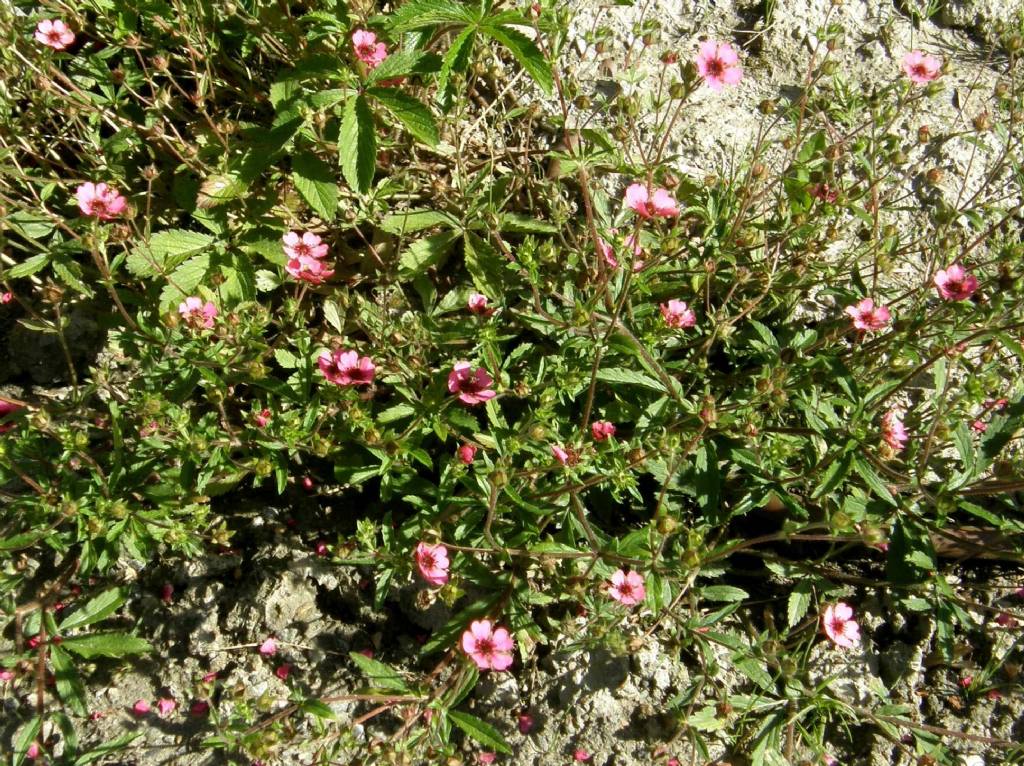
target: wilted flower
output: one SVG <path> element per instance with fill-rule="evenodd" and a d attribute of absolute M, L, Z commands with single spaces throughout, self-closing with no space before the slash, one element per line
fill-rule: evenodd
<path fill-rule="evenodd" d="M 22 409 L 22 406 L 6 399 L 0 398 L 0 420 L 1 420 Z M 12 422 L 8 423 L 0 423 L 0 434 L 7 432 L 15 427 L 15 423 Z"/>
<path fill-rule="evenodd" d="M 473 371 L 469 362 L 461 361 L 456 363 L 448 378 L 448 388 L 451 393 L 458 395 L 458 399 L 466 404 L 473 405 L 483 403 L 495 397 L 497 393 L 489 387 L 493 384 L 493 380 L 482 367 Z"/>
<path fill-rule="evenodd" d="M 898 452 L 904 448 L 908 440 L 908 434 L 897 410 L 893 409 L 888 411 L 883 417 L 881 423 L 882 438 L 892 449 Z"/>
<path fill-rule="evenodd" d="M 76 196 L 79 209 L 85 215 L 95 217 L 104 221 L 111 220 L 121 214 L 127 208 L 127 200 L 117 191 L 105 183 L 95 184 L 91 182 L 86 182 L 77 187 Z"/>
<path fill-rule="evenodd" d="M 272 418 L 272 414 L 269 408 L 263 408 L 261 411 L 253 415 L 253 420 L 256 426 L 260 428 L 265 428 Z"/>
<path fill-rule="evenodd" d="M 902 60 L 902 69 L 913 83 L 917 85 L 924 85 L 936 79 L 940 75 L 941 64 L 940 60 L 919 50 L 914 50 L 907 53 Z"/>
<path fill-rule="evenodd" d="M 559 445 L 551 445 L 551 452 L 556 461 L 564 466 L 575 466 L 579 461 L 579 454 L 571 447 L 566 448 Z"/>
<path fill-rule="evenodd" d="M 683 329 L 695 327 L 696 319 L 694 312 L 688 306 L 686 302 L 674 299 L 660 305 L 660 310 L 665 322 L 669 327 Z"/>
<path fill-rule="evenodd" d="M 291 673 L 292 669 L 292 665 L 289 663 L 284 663 L 277 667 L 274 672 L 275 676 L 282 680 L 287 680 Z"/>
<path fill-rule="evenodd" d="M 162 698 L 157 701 L 157 708 L 160 716 L 165 717 L 177 708 L 177 702 L 172 698 Z"/>
<path fill-rule="evenodd" d="M 519 732 L 524 735 L 528 734 L 535 728 L 535 718 L 528 712 L 524 711 L 518 715 L 517 724 Z"/>
<path fill-rule="evenodd" d="M 634 571 L 626 572 L 620 569 L 611 576 L 608 592 L 613 599 L 627 606 L 633 606 L 642 602 L 646 596 L 643 576 Z"/>
<path fill-rule="evenodd" d="M 890 321 L 891 316 L 887 306 L 876 306 L 871 298 L 865 298 L 856 304 L 846 307 L 845 311 L 852 319 L 855 328 L 862 331 L 874 331 L 883 329 Z"/>
<path fill-rule="evenodd" d="M 605 420 L 600 420 L 592 423 L 591 428 L 593 438 L 597 441 L 603 441 L 615 435 L 616 429 L 614 424 Z"/>
<path fill-rule="evenodd" d="M 74 43 L 75 36 L 66 23 L 60 20 L 54 20 L 44 19 L 39 22 L 36 28 L 34 36 L 37 41 L 60 52 Z"/>
<path fill-rule="evenodd" d="M 382 42 L 378 42 L 375 33 L 365 30 L 356 30 L 352 36 L 352 42 L 357 58 L 372 69 L 382 63 L 388 56 L 386 45 Z"/>
<path fill-rule="evenodd" d="M 484 670 L 491 669 L 501 671 L 510 667 L 513 662 L 513 655 L 514 643 L 508 631 L 504 627 L 493 628 L 489 620 L 472 621 L 469 628 L 462 635 L 462 649 L 476 664 L 479 669 Z"/>
<path fill-rule="evenodd" d="M 860 642 L 860 632 L 859 627 L 853 619 L 853 609 L 842 601 L 836 604 L 827 606 L 823 613 L 822 620 L 823 629 L 828 638 L 838 646 L 844 648 L 853 648 Z"/>
<path fill-rule="evenodd" d="M 729 43 L 710 41 L 700 43 L 696 63 L 698 73 L 708 86 L 714 90 L 721 90 L 724 85 L 736 85 L 741 81 L 743 73 L 739 63 L 738 55 Z"/>
<path fill-rule="evenodd" d="M 493 309 L 488 308 L 488 298 L 480 293 L 472 293 L 468 298 L 467 307 L 470 312 L 478 315 L 489 316 L 494 313 Z"/>
<path fill-rule="evenodd" d="M 449 563 L 447 548 L 442 544 L 433 545 L 420 541 L 415 548 L 415 561 L 421 576 L 431 585 L 442 586 L 449 581 Z"/>
<path fill-rule="evenodd" d="M 321 371 L 328 381 L 342 386 L 357 385 L 368 385 L 374 380 L 376 367 L 369 357 L 359 357 L 356 351 L 350 350 L 344 351 L 339 349 L 332 352 L 323 352 L 318 359 L 318 365 Z"/>
<path fill-rule="evenodd" d="M 208 702 L 203 700 L 195 700 L 190 706 L 189 712 L 191 716 L 200 717 L 205 716 L 209 711 L 210 706 Z"/>
<path fill-rule="evenodd" d="M 133 714 L 138 717 L 144 716 L 152 710 L 149 702 L 140 698 L 133 704 L 132 709 Z"/>
<path fill-rule="evenodd" d="M 967 299 L 977 290 L 978 280 L 958 264 L 954 264 L 937 272 L 933 281 L 941 297 L 946 300 L 958 301 Z"/>
<path fill-rule="evenodd" d="M 211 301 L 203 302 L 201 298 L 194 296 L 186 297 L 184 302 L 180 303 L 178 309 L 179 313 L 186 322 L 195 327 L 201 327 L 207 329 L 213 329 L 218 312 L 215 304 Z"/>

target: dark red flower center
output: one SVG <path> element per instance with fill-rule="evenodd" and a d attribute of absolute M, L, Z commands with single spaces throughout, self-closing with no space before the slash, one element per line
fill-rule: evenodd
<path fill-rule="evenodd" d="M 725 66 L 721 59 L 717 58 L 712 58 L 706 61 L 706 65 L 708 76 L 715 77 L 720 77 L 724 74 Z"/>
<path fill-rule="evenodd" d="M 491 638 L 485 638 L 483 639 L 477 639 L 476 646 L 477 652 L 486 656 L 492 655 L 495 651 L 495 647 Z"/>

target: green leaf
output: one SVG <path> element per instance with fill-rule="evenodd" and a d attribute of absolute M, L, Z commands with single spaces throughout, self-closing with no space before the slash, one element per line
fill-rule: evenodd
<path fill-rule="evenodd" d="M 325 321 L 335 330 L 339 333 L 344 333 L 343 327 L 342 314 L 338 304 L 334 299 L 326 299 L 322 305 L 322 309 Z"/>
<path fill-rule="evenodd" d="M 710 439 L 705 439 L 697 453 L 696 460 L 695 488 L 698 502 L 707 520 L 718 519 L 721 515 L 720 493 L 721 483 L 717 452 L 714 441 Z"/>
<path fill-rule="evenodd" d="M 499 230 L 520 233 L 554 234 L 559 231 L 559 227 L 552 223 L 535 219 L 525 215 L 505 212 L 499 216 Z"/>
<path fill-rule="evenodd" d="M 13 756 L 13 766 L 19 766 L 23 763 L 27 751 L 40 732 L 42 725 L 42 720 L 39 716 L 35 716 L 20 728 L 14 738 L 12 743 L 14 751 Z"/>
<path fill-rule="evenodd" d="M 711 585 L 701 589 L 700 594 L 705 600 L 724 602 L 738 602 L 749 598 L 749 593 L 738 587 L 725 585 Z"/>
<path fill-rule="evenodd" d="M 336 715 L 332 709 L 326 704 L 320 700 L 316 699 L 309 699 L 301 702 L 301 709 L 305 712 L 310 714 L 320 719 L 329 720 L 336 719 Z"/>
<path fill-rule="evenodd" d="M 369 191 L 372 184 L 376 163 L 376 140 L 373 116 L 364 95 L 360 95 L 345 104 L 339 139 L 339 147 L 342 171 L 346 181 L 352 189 L 364 194 Z"/>
<path fill-rule="evenodd" d="M 451 46 L 444 55 L 437 83 L 439 100 L 444 101 L 446 98 L 445 93 L 448 89 L 451 73 L 465 71 L 470 60 L 470 56 L 475 38 L 476 31 L 474 27 L 466 27 L 454 39 Z"/>
<path fill-rule="evenodd" d="M 128 733 L 104 743 L 81 755 L 74 762 L 74 766 L 86 766 L 112 753 L 114 753 L 124 748 L 136 739 L 144 735 L 141 731 L 136 733 Z"/>
<path fill-rule="evenodd" d="M 117 657 L 133 654 L 142 654 L 150 652 L 153 648 L 149 642 L 141 638 L 129 634 L 119 633 L 98 633 L 85 636 L 67 638 L 62 642 L 61 647 L 87 659 L 98 656 Z"/>
<path fill-rule="evenodd" d="M 788 600 L 787 615 L 788 626 L 792 628 L 805 616 L 809 608 L 811 601 L 811 587 L 808 581 L 799 581 L 791 592 Z"/>
<path fill-rule="evenodd" d="M 338 190 L 331 168 L 318 157 L 310 152 L 303 152 L 292 158 L 292 181 L 299 192 L 316 213 L 326 222 L 334 221 L 338 205 Z"/>
<path fill-rule="evenodd" d="M 419 231 L 436 226 L 445 226 L 451 228 L 456 228 L 460 224 L 454 217 L 447 213 L 434 210 L 411 210 L 403 212 L 390 214 L 384 218 L 380 225 L 381 229 L 388 233 L 399 235 Z"/>
<path fill-rule="evenodd" d="M 72 660 L 64 649 L 65 642 L 60 646 L 50 646 L 50 658 L 54 668 L 57 692 L 62 701 L 78 715 L 87 715 L 88 711 L 85 702 L 85 688 Z"/>
<path fill-rule="evenodd" d="M 403 32 L 443 24 L 464 24 L 473 22 L 477 18 L 469 8 L 453 0 L 413 0 L 400 6 L 389 18 L 390 26 L 394 32 Z"/>
<path fill-rule="evenodd" d="M 831 461 L 824 473 L 820 482 L 811 495 L 812 499 L 817 499 L 833 491 L 844 480 L 852 465 L 852 459 L 847 446 L 842 454 Z"/>
<path fill-rule="evenodd" d="M 466 231 L 464 238 L 464 255 L 466 267 L 470 274 L 477 289 L 482 293 L 488 296 L 499 296 L 504 294 L 503 281 L 504 260 L 487 241 L 473 233 Z"/>
<path fill-rule="evenodd" d="M 368 657 L 358 652 L 350 652 L 349 656 L 369 680 L 372 686 L 403 692 L 409 692 L 408 688 L 398 672 L 383 663 Z"/>
<path fill-rule="evenodd" d="M 48 264 L 52 256 L 49 252 L 33 256 L 13 266 L 6 271 L 6 277 L 13 279 L 26 277 L 38 272 Z"/>
<path fill-rule="evenodd" d="M 206 276 L 210 265 L 210 255 L 200 255 L 194 257 L 182 264 L 169 275 L 167 284 L 161 293 L 159 303 L 160 311 L 165 312 L 174 304 L 180 302 L 190 295 Z"/>
<path fill-rule="evenodd" d="M 121 588 L 114 588 L 105 591 L 92 598 L 81 607 L 66 617 L 59 625 L 60 632 L 65 633 L 70 630 L 93 624 L 105 618 L 117 610 L 125 601 L 127 597 L 126 591 Z"/>
<path fill-rule="evenodd" d="M 893 506 L 898 505 L 895 499 L 884 482 L 879 476 L 870 463 L 862 456 L 858 454 L 853 456 L 853 467 L 878 497 Z"/>
<path fill-rule="evenodd" d="M 423 104 L 415 98 L 393 88 L 368 88 L 365 93 L 375 99 L 391 114 L 402 123 L 405 128 L 414 138 L 427 145 L 432 147 L 437 145 L 439 141 L 438 129 L 430 110 Z"/>
<path fill-rule="evenodd" d="M 648 388 L 661 394 L 665 394 L 665 386 L 659 380 L 635 371 L 623 368 L 603 368 L 598 370 L 597 377 L 601 381 L 612 384 L 634 385 Z"/>
<path fill-rule="evenodd" d="M 411 279 L 442 262 L 459 236 L 459 232 L 447 231 L 424 238 L 412 243 L 402 254 L 400 258 L 400 269 L 399 274 L 402 279 Z"/>
<path fill-rule="evenodd" d="M 194 231 L 178 229 L 170 229 L 153 234 L 148 243 L 142 243 L 131 250 L 127 256 L 126 265 L 129 271 L 136 276 L 145 277 L 167 273 L 192 256 L 208 247 L 215 240 L 211 235 Z"/>
<path fill-rule="evenodd" d="M 447 714 L 450 720 L 472 739 L 490 749 L 507 754 L 511 754 L 512 750 L 493 726 L 470 714 L 461 711 L 449 710 Z"/>
<path fill-rule="evenodd" d="M 437 70 L 440 65 L 440 59 L 433 54 L 425 53 L 421 51 L 399 51 L 389 55 L 386 59 L 369 73 L 366 79 L 366 85 L 370 86 L 412 74 L 423 74 Z"/>
<path fill-rule="evenodd" d="M 553 76 L 552 71 L 540 50 L 528 37 L 511 27 L 505 26 L 483 26 L 480 30 L 506 47 L 515 58 L 547 95 L 551 95 L 553 88 Z"/>

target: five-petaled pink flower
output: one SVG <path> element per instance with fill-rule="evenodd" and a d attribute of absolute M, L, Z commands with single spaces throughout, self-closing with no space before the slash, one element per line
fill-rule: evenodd
<path fill-rule="evenodd" d="M 827 637 L 840 647 L 847 648 L 854 648 L 860 642 L 860 630 L 853 618 L 853 609 L 842 601 L 832 605 L 828 605 L 824 611 L 822 618 L 823 629 Z"/>
<path fill-rule="evenodd" d="M 674 299 L 660 305 L 660 310 L 665 322 L 669 327 L 685 329 L 694 327 L 696 323 L 696 318 L 694 313 L 688 306 L 686 302 Z"/>
<path fill-rule="evenodd" d="M 328 381 L 335 384 L 344 386 L 355 385 L 368 385 L 374 380 L 376 367 L 372 360 L 367 356 L 360 357 L 356 351 L 336 349 L 333 353 L 324 351 L 318 359 L 318 365 L 321 371 Z"/>
<path fill-rule="evenodd" d="M 491 669 L 501 671 L 511 666 L 513 662 L 513 655 L 514 643 L 507 629 L 502 627 L 494 628 L 489 620 L 472 621 L 469 628 L 462 635 L 462 649 L 476 664 L 479 669 L 484 670 Z"/>
<path fill-rule="evenodd" d="M 37 41 L 58 51 L 64 50 L 74 43 L 75 35 L 63 20 L 55 20 L 43 19 L 38 24 L 34 36 Z"/>
<path fill-rule="evenodd" d="M 851 317 L 855 328 L 862 331 L 875 331 L 884 329 L 891 319 L 890 312 L 887 307 L 880 305 L 876 306 L 871 298 L 864 298 L 856 304 L 846 307 L 845 313 Z"/>
<path fill-rule="evenodd" d="M 160 716 L 165 717 L 175 710 L 177 707 L 177 702 L 172 698 L 161 697 L 157 702 L 157 708 Z"/>
<path fill-rule="evenodd" d="M 627 606 L 633 606 L 642 602 L 646 596 L 643 576 L 635 571 L 627 572 L 621 569 L 613 574 L 610 581 L 608 592 L 613 599 Z"/>
<path fill-rule="evenodd" d="M 21 409 L 22 406 L 6 399 L 0 398 L 0 421 Z M 0 424 L 0 434 L 7 432 L 15 427 L 15 423 L 11 422 L 12 423 Z"/>
<path fill-rule="evenodd" d="M 605 420 L 600 420 L 592 423 L 591 428 L 593 438 L 597 441 L 603 441 L 615 435 L 616 429 L 614 424 Z"/>
<path fill-rule="evenodd" d="M 435 586 L 442 586 L 449 581 L 449 571 L 450 564 L 447 549 L 443 544 L 431 544 L 423 542 L 419 542 L 416 547 L 414 556 L 417 567 L 424 580 Z"/>
<path fill-rule="evenodd" d="M 968 299 L 978 288 L 978 279 L 970 274 L 959 264 L 953 264 L 944 269 L 939 270 L 934 277 L 933 282 L 942 298 L 946 300 L 958 301 Z"/>
<path fill-rule="evenodd" d="M 919 50 L 912 50 L 903 57 L 901 67 L 912 82 L 917 85 L 924 85 L 936 79 L 940 74 L 941 64 L 940 60 Z"/>
<path fill-rule="evenodd" d="M 466 404 L 475 405 L 485 402 L 495 397 L 496 393 L 491 387 L 493 380 L 483 367 L 479 368 L 473 371 L 469 362 L 465 361 L 460 361 L 455 364 L 448 378 L 448 390 L 452 393 L 458 395 L 458 399 Z"/>
<path fill-rule="evenodd" d="M 467 465 L 471 464 L 475 458 L 477 447 L 471 444 L 464 444 L 457 450 L 460 461 Z"/>
<path fill-rule="evenodd" d="M 371 68 L 375 68 L 388 57 L 386 46 L 383 42 L 378 42 L 375 33 L 365 30 L 356 30 L 352 36 L 353 47 L 358 59 Z"/>
<path fill-rule="evenodd" d="M 76 197 L 79 209 L 84 215 L 92 216 L 104 221 L 111 220 L 121 214 L 127 208 L 127 200 L 118 191 L 104 183 L 97 184 L 87 181 L 76 188 Z"/>
<path fill-rule="evenodd" d="M 698 73 L 708 86 L 714 90 L 720 90 L 726 85 L 737 85 L 744 75 L 736 52 L 729 43 L 710 41 L 700 43 L 696 63 Z"/>
<path fill-rule="evenodd" d="M 296 279 L 316 285 L 321 284 L 333 275 L 334 271 L 328 266 L 324 260 L 328 252 L 328 247 L 318 235 L 308 232 L 300 234 L 296 232 L 288 232 L 282 239 L 284 251 L 288 259 L 285 269 L 287 273 Z"/>
<path fill-rule="evenodd" d="M 186 297 L 184 302 L 180 303 L 178 309 L 179 313 L 186 322 L 195 327 L 201 327 L 207 329 L 213 329 L 218 312 L 214 303 L 210 301 L 203 302 L 201 298 L 194 296 Z"/>
<path fill-rule="evenodd" d="M 278 648 L 276 640 L 272 637 L 268 637 L 259 646 L 258 650 L 261 655 L 269 657 L 275 655 Z"/>
<path fill-rule="evenodd" d="M 494 309 L 488 307 L 488 298 L 482 294 L 473 292 L 469 297 L 467 303 L 467 307 L 470 312 L 477 315 L 486 316 L 490 316 L 494 313 Z"/>
<path fill-rule="evenodd" d="M 882 418 L 881 423 L 881 432 L 883 440 L 895 451 L 900 451 L 905 447 L 908 440 L 908 434 L 897 410 L 893 409 L 887 412 Z"/>
<path fill-rule="evenodd" d="M 651 194 L 646 185 L 639 183 L 632 183 L 625 191 L 624 200 L 627 207 L 646 219 L 654 216 L 671 217 L 679 215 L 678 204 L 670 192 L 663 188 L 658 188 Z"/>

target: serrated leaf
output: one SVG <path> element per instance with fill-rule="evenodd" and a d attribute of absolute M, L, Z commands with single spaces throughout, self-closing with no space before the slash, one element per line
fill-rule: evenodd
<path fill-rule="evenodd" d="M 486 747 L 505 754 L 512 754 L 511 749 L 496 729 L 484 721 L 470 714 L 461 711 L 449 710 L 447 714 L 450 720 L 472 739 Z"/>
<path fill-rule="evenodd" d="M 180 302 L 190 295 L 205 278 L 210 266 L 210 255 L 198 255 L 183 263 L 168 276 L 168 283 L 161 293 L 159 304 L 161 312 L 165 312 L 175 304 Z"/>
<path fill-rule="evenodd" d="M 33 256 L 7 269 L 6 274 L 8 278 L 14 279 L 26 277 L 36 273 L 45 267 L 49 262 L 52 256 L 47 253 Z"/>
<path fill-rule="evenodd" d="M 439 100 L 443 101 L 447 100 L 447 94 L 451 73 L 465 71 L 469 63 L 475 38 L 475 27 L 468 26 L 457 35 L 443 58 L 437 82 Z"/>
<path fill-rule="evenodd" d="M 403 692 L 409 692 L 408 688 L 398 672 L 383 663 L 356 652 L 350 652 L 349 656 L 369 680 L 372 686 Z"/>
<path fill-rule="evenodd" d="M 417 51 L 399 51 L 391 54 L 368 74 L 366 80 L 366 85 L 370 86 L 412 74 L 423 74 L 436 71 L 440 65 L 440 59 L 436 55 Z"/>
<path fill-rule="evenodd" d="M 437 145 L 439 138 L 437 126 L 432 115 L 427 107 L 415 98 L 393 88 L 368 88 L 365 93 L 372 97 L 397 119 L 412 136 L 421 142 L 432 147 Z"/>
<path fill-rule="evenodd" d="M 342 315 L 337 302 L 332 299 L 328 299 L 323 302 L 322 309 L 325 320 L 333 329 L 339 333 L 343 333 L 343 328 Z"/>
<path fill-rule="evenodd" d="M 803 619 L 809 608 L 811 601 L 811 586 L 805 581 L 800 581 L 791 592 L 788 600 L 787 611 L 787 621 L 788 627 L 792 628 Z"/>
<path fill-rule="evenodd" d="M 376 138 L 373 116 L 364 95 L 349 99 L 345 104 L 339 138 L 339 148 L 342 170 L 345 180 L 353 190 L 365 194 L 371 187 L 376 166 Z"/>
<path fill-rule="evenodd" d="M 42 726 L 42 720 L 39 716 L 35 716 L 24 724 L 13 738 L 13 766 L 20 766 L 24 761 L 27 751 L 39 734 Z"/>
<path fill-rule="evenodd" d="M 85 690 L 84 685 L 75 668 L 72 660 L 65 650 L 64 650 L 67 640 L 60 646 L 50 646 L 50 659 L 53 665 L 57 691 L 63 703 L 73 710 L 77 715 L 86 715 L 88 711 L 85 702 Z"/>
<path fill-rule="evenodd" d="M 129 634 L 119 633 L 98 633 L 85 636 L 67 638 L 62 642 L 61 647 L 87 659 L 98 656 L 117 657 L 134 654 L 143 654 L 152 651 L 153 647 L 149 642 L 143 639 Z"/>
<path fill-rule="evenodd" d="M 126 592 L 121 588 L 114 588 L 105 591 L 92 598 L 81 607 L 70 614 L 58 625 L 61 633 L 77 628 L 93 624 L 114 613 L 127 600 Z"/>
<path fill-rule="evenodd" d="M 552 95 L 554 79 L 552 71 L 540 50 L 530 39 L 520 32 L 509 26 L 484 26 L 480 30 L 506 47 L 513 56 L 547 95 Z"/>
<path fill-rule="evenodd" d="M 202 251 L 213 243 L 214 239 L 210 234 L 180 229 L 170 229 L 153 234 L 148 243 L 139 244 L 129 252 L 126 261 L 127 269 L 137 277 L 145 277 L 167 273 L 192 256 Z"/>
<path fill-rule="evenodd" d="M 852 465 L 852 458 L 849 452 L 844 452 L 843 454 L 832 460 L 825 470 L 820 482 L 811 495 L 812 499 L 816 499 L 826 495 L 834 490 L 844 480 Z"/>
<path fill-rule="evenodd" d="M 610 384 L 635 385 L 650 389 L 662 394 L 665 394 L 665 386 L 656 379 L 635 371 L 623 368 L 601 368 L 597 374 L 597 379 Z"/>
<path fill-rule="evenodd" d="M 292 181 L 299 192 L 316 213 L 326 222 L 334 221 L 338 205 L 338 190 L 331 168 L 318 157 L 310 152 L 303 152 L 292 158 Z"/>
<path fill-rule="evenodd" d="M 411 210 L 403 212 L 390 214 L 384 218 L 379 227 L 387 233 L 399 235 L 415 232 L 441 225 L 454 229 L 460 223 L 448 213 L 434 210 Z"/>
<path fill-rule="evenodd" d="M 413 0 L 400 6 L 388 19 L 391 29 L 396 32 L 403 32 L 443 24 L 463 24 L 472 22 L 477 18 L 469 8 L 453 0 Z"/>
<path fill-rule="evenodd" d="M 553 234 L 559 232 L 559 227 L 552 223 L 532 218 L 528 216 L 516 213 L 502 213 L 499 217 L 499 230 L 520 233 L 530 233 Z"/>
<path fill-rule="evenodd" d="M 896 506 L 897 502 L 882 479 L 878 475 L 871 464 L 864 458 L 860 455 L 853 455 L 853 467 L 878 497 L 891 505 Z"/>
<path fill-rule="evenodd" d="M 407 247 L 400 257 L 400 277 L 406 280 L 411 279 L 442 262 L 459 236 L 457 232 L 447 231 L 418 240 Z"/>
<path fill-rule="evenodd" d="M 742 601 L 749 598 L 749 593 L 738 587 L 725 585 L 711 585 L 701 589 L 700 593 L 704 599 L 712 601 L 729 602 L 735 602 Z"/>
<path fill-rule="evenodd" d="M 504 262 L 502 258 L 488 241 L 467 230 L 464 234 L 464 254 L 465 264 L 477 289 L 486 296 L 499 296 L 504 294 L 503 281 L 503 272 Z"/>

